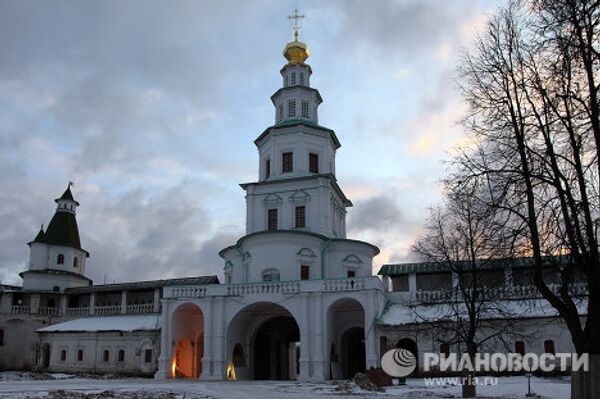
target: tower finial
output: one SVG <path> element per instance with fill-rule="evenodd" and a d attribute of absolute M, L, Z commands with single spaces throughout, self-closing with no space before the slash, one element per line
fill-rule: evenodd
<path fill-rule="evenodd" d="M 305 15 L 300 15 L 297 9 L 295 9 L 292 15 L 289 15 L 288 18 L 291 22 L 292 24 L 292 28 L 294 31 L 294 37 L 296 41 L 298 38 L 298 32 L 299 30 L 302 26 L 302 19 L 305 18 Z"/>

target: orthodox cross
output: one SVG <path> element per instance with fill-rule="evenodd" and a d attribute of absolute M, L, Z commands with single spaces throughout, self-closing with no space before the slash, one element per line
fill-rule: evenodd
<path fill-rule="evenodd" d="M 299 30 L 302 26 L 302 19 L 306 16 L 304 15 L 299 14 L 297 9 L 295 9 L 292 15 L 288 16 L 288 19 L 291 21 L 293 30 L 294 30 L 294 36 L 297 41 L 298 33 Z"/>

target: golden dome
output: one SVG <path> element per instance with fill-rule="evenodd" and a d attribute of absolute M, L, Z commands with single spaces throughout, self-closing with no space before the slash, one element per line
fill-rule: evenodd
<path fill-rule="evenodd" d="M 295 40 L 287 44 L 283 52 L 284 57 L 288 60 L 288 65 L 293 64 L 304 64 L 304 61 L 310 56 L 310 52 L 306 44 L 305 44 L 297 40 L 297 35 L 295 35 Z"/>

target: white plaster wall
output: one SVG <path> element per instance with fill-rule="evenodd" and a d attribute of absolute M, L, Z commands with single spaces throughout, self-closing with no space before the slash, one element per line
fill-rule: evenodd
<path fill-rule="evenodd" d="M 107 332 L 95 333 L 91 332 L 69 333 L 42 333 L 40 338 L 42 346 L 47 342 L 51 347 L 51 353 L 49 370 L 55 372 L 80 372 L 101 373 L 152 374 L 156 369 L 156 360 L 160 345 L 160 331 L 140 331 L 138 332 Z M 153 357 L 150 365 L 144 363 L 144 352 L 146 348 L 153 350 Z M 118 362 L 118 350 L 125 350 L 124 362 Z M 77 361 L 77 352 L 81 348 L 83 352 L 83 361 Z M 67 361 L 61 361 L 61 350 L 67 350 Z M 104 349 L 109 351 L 109 361 L 105 362 L 103 358 Z"/>

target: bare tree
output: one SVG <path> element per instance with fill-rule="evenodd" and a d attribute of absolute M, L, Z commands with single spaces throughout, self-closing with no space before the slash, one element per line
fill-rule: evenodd
<path fill-rule="evenodd" d="M 457 161 L 460 170 L 451 177 L 457 186 L 484 177 L 494 189 L 490 204 L 512 215 L 514 243 L 519 252 L 533 257 L 535 285 L 544 298 L 556 309 L 567 325 L 577 353 L 591 353 L 591 369 L 585 380 L 575 381 L 585 388 L 574 396 L 594 398 L 600 394 L 593 382 L 600 374 L 600 260 L 597 231 L 600 203 L 598 192 L 600 175 L 598 160 L 600 153 L 600 104 L 598 99 L 600 58 L 597 50 L 599 42 L 600 2 L 584 0 L 527 0 L 511 2 L 489 21 L 486 31 L 477 39 L 475 48 L 465 56 L 460 71 L 459 83 L 471 110 L 464 124 L 473 135 L 475 150 L 464 151 Z M 544 256 L 568 253 L 573 262 L 559 267 L 560 279 L 557 289 L 544 280 Z M 587 285 L 588 300 L 586 309 L 582 312 L 574 299 L 581 281 Z"/>
<path fill-rule="evenodd" d="M 419 320 L 430 324 L 430 330 L 446 344 L 462 347 L 474 363 L 476 353 L 485 348 L 497 348 L 499 344 L 506 344 L 505 339 L 509 334 L 511 313 L 510 308 L 504 300 L 506 283 L 504 270 L 508 261 L 497 269 L 499 259 L 510 255 L 512 246 L 511 235 L 504 232 L 510 219 L 508 213 L 497 207 L 489 206 L 488 201 L 481 201 L 481 198 L 489 198 L 488 185 L 471 179 L 469 183 L 460 185 L 461 190 L 447 191 L 445 207 L 432 210 L 426 228 L 426 234 L 414 245 L 413 250 L 425 260 L 451 272 L 452 278 L 451 288 L 431 297 L 419 295 L 411 307 Z M 475 372 L 465 373 L 462 388 L 463 397 L 476 397 Z M 437 310 L 433 317 L 429 314 L 432 307 Z"/>

